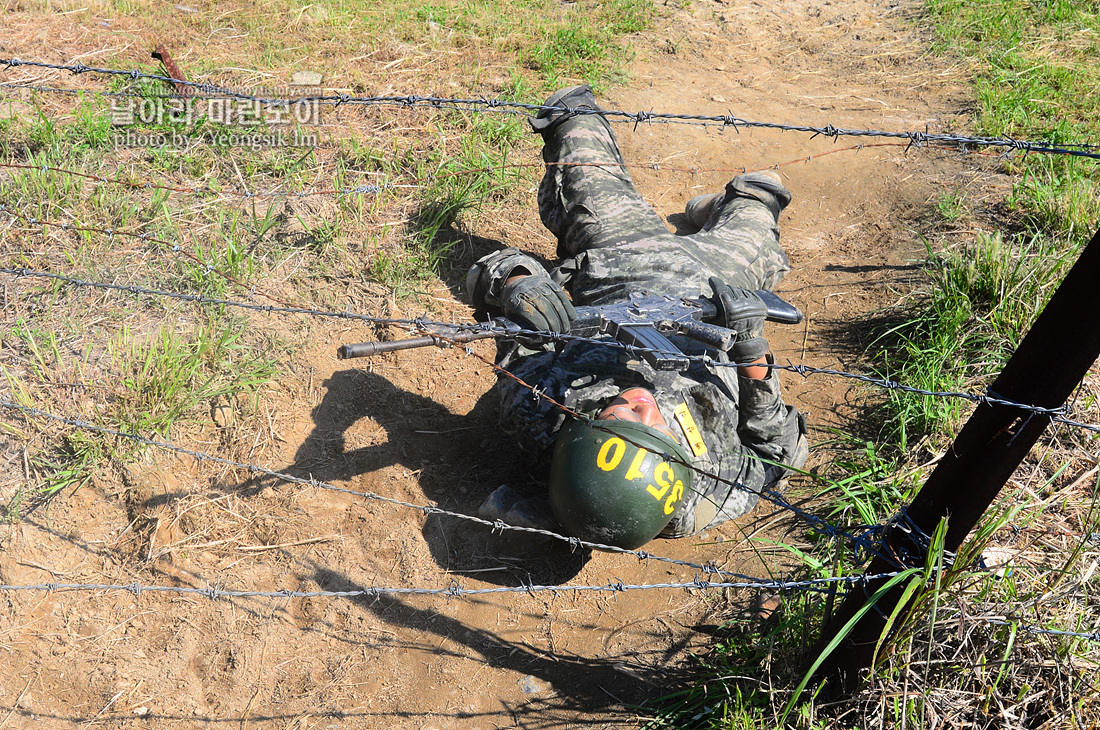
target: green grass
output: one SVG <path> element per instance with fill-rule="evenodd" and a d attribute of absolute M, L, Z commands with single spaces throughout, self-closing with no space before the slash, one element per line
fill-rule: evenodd
<path fill-rule="evenodd" d="M 399 2 L 366 4 L 344 0 L 330 0 L 305 6 L 280 0 L 260 6 L 227 4 L 221 8 L 240 34 L 236 51 L 256 67 L 278 71 L 284 84 L 295 70 L 312 70 L 342 77 L 341 86 L 350 85 L 356 93 L 371 88 L 370 78 L 360 80 L 356 70 L 333 67 L 333 59 L 347 57 L 347 48 L 356 48 L 356 56 L 393 55 L 415 63 L 421 48 L 437 52 L 437 60 L 445 59 L 448 51 L 459 51 L 463 58 L 462 83 L 481 84 L 483 77 L 494 77 L 502 61 L 514 71 L 530 77 L 533 85 L 542 91 L 566 83 L 586 82 L 601 90 L 623 79 L 624 65 L 631 57 L 629 35 L 648 29 L 657 16 L 659 6 L 650 0 L 583 0 L 565 5 L 524 0 L 403 0 Z M 202 14 L 183 16 L 141 9 L 145 21 L 161 38 L 173 33 L 207 36 L 223 25 Z M 214 52 L 188 60 L 184 69 L 195 78 L 224 76 L 227 65 Z M 304 47 L 285 43 L 286 30 L 309 33 L 311 43 Z M 294 18 L 293 23 L 274 26 L 271 18 Z M 160 70 L 151 62 L 137 68 L 159 74 Z M 116 90 L 128 86 L 129 78 L 117 79 Z M 409 88 L 411 94 L 423 89 Z"/>
<path fill-rule="evenodd" d="M 974 231 L 974 212 L 960 194 L 944 193 L 933 206 L 939 219 L 929 221 L 928 283 L 893 312 L 868 353 L 886 376 L 928 391 L 982 392 L 1018 345 L 1097 225 L 1099 168 L 1094 162 L 1075 158 L 1032 155 L 1007 160 L 1004 170 L 1016 178 L 1004 206 L 1016 216 L 1015 225 L 1003 230 L 974 232 L 964 243 L 945 246 L 935 237 L 943 225 Z M 1100 83 L 1096 58 L 1100 53 L 1100 22 L 1094 7 L 1084 3 L 932 0 L 927 4 L 940 38 L 939 51 L 964 56 L 976 71 L 974 130 L 980 134 L 1040 140 L 1059 145 L 1100 141 L 1100 96 L 1081 92 Z M 1033 647 L 1041 642 L 1007 627 L 982 632 L 984 642 L 941 634 L 940 615 L 955 601 L 977 614 L 987 606 L 1039 601 L 1058 580 L 1020 581 L 1017 573 L 1001 579 L 972 570 L 983 548 L 1004 528 L 1044 522 L 1046 518 L 1094 521 L 1066 503 L 1051 506 L 1044 495 L 1058 492 L 1065 472 L 1076 473 L 1082 468 L 1071 447 L 1060 463 L 1034 467 L 1034 472 L 1050 474 L 1046 482 L 1007 496 L 985 518 L 935 585 L 920 591 L 906 616 L 899 618 L 874 678 L 881 687 L 905 677 L 926 687 L 972 693 L 976 716 L 993 715 L 1006 699 L 1025 702 L 1043 679 L 1009 664 L 1024 644 Z M 963 401 L 891 392 L 884 410 L 883 449 L 897 465 L 885 473 L 920 472 L 919 463 L 943 450 L 973 406 Z M 938 643 L 954 645 L 972 664 L 994 659 L 993 669 L 962 677 L 968 663 L 950 660 L 937 667 Z M 911 706 L 902 702 L 886 713 L 887 724 L 896 726 L 905 717 L 919 725 L 930 699 L 927 693 Z M 876 474 L 880 456 L 859 454 L 847 471 L 860 476 Z M 867 496 L 848 488 L 839 502 L 858 512 Z M 1050 622 L 1066 624 L 1071 614 L 1052 605 L 1044 615 Z M 924 660 L 923 677 L 914 678 L 907 665 Z M 860 478 L 865 489 L 884 480 Z M 913 489 L 906 489 L 897 502 L 907 503 Z M 1077 658 L 1095 664 L 1091 651 Z"/>
<path fill-rule="evenodd" d="M 538 73 L 544 89 L 562 85 L 565 81 L 580 80 L 602 88 L 621 79 L 624 62 L 630 56 L 622 37 L 646 29 L 656 15 L 655 5 L 649 0 L 615 0 L 580 2 L 568 12 L 531 0 L 516 2 L 444 2 L 409 3 L 415 10 L 412 14 L 403 6 L 381 6 L 358 22 L 376 27 L 390 27 L 409 42 L 446 38 L 453 46 L 480 43 L 513 57 L 522 65 Z"/>
<path fill-rule="evenodd" d="M 128 432 L 166 437 L 172 426 L 184 416 L 193 416 L 213 400 L 253 389 L 266 382 L 276 373 L 274 363 L 252 351 L 242 340 L 244 326 L 200 326 L 190 338 L 167 329 L 142 337 L 124 329 L 110 346 L 110 352 L 120 379 L 121 394 L 113 403 L 111 420 Z"/>
<path fill-rule="evenodd" d="M 1100 143 L 1100 99 L 1090 91 L 1100 87 L 1100 17 L 1094 3 L 1066 0 L 1029 3 L 1016 0 L 928 0 L 927 6 L 937 29 L 940 51 L 963 56 L 974 67 L 977 108 L 973 123 L 978 134 L 1044 141 L 1056 145 Z M 1094 233 L 1100 201 L 1100 168 L 1094 161 L 1033 155 L 1017 157 L 1009 169 L 1024 175 L 1010 201 L 1035 229 L 1075 241 Z"/>
<path fill-rule="evenodd" d="M 871 352 L 884 374 L 927 391 L 976 391 L 995 375 L 1027 330 L 1080 250 L 1096 231 L 1100 204 L 1100 164 L 1073 156 L 1017 155 L 1005 162 L 1005 171 L 1014 176 L 1011 193 L 1003 203 L 1016 217 L 1015 228 L 991 232 L 979 231 L 969 242 L 934 253 L 934 231 L 929 232 L 928 286 L 894 314 L 894 325 L 880 332 Z M 929 17 L 936 23 L 939 52 L 961 56 L 975 69 L 976 110 L 973 123 L 975 133 L 1042 141 L 1058 145 L 1100 142 L 1100 95 L 1080 92 L 1100 86 L 1100 17 L 1089 3 L 1063 1 L 1027 3 L 1010 0 L 928 0 Z M 927 437 L 934 451 L 957 427 L 969 408 L 957 401 L 894 393 L 887 408 L 885 437 L 904 451 Z M 960 193 L 944 192 L 933 206 L 941 223 L 950 226 L 971 221 L 973 213 Z"/>
<path fill-rule="evenodd" d="M 846 451 L 833 461 L 828 472 L 823 477 L 819 493 L 830 506 L 825 515 L 830 523 L 846 525 L 849 529 L 860 526 L 882 524 L 896 512 L 898 505 L 908 503 L 917 490 L 919 470 L 905 469 L 899 458 L 884 456 L 873 442 L 860 443 L 852 437 L 837 438 L 837 445 Z"/>
<path fill-rule="evenodd" d="M 1001 577 L 975 569 L 987 544 L 1014 544 L 1013 536 L 1073 523 L 1075 536 L 1089 535 L 1098 518 L 1091 506 L 1090 458 L 1082 458 L 1080 442 L 1048 440 L 1042 455 L 1033 457 L 1020 487 L 1007 490 L 949 564 L 933 549 L 923 570 L 908 582 L 910 607 L 889 617 L 890 633 L 879 647 L 871 684 L 838 704 L 822 705 L 806 680 L 804 647 L 813 643 L 832 601 L 810 593 L 787 595 L 782 613 L 763 624 L 732 620 L 700 670 L 705 679 L 666 700 L 650 723 L 652 727 L 756 728 L 789 727 L 922 727 L 951 716 L 982 726 L 999 726 L 999 713 L 1010 706 L 1032 726 L 1064 727 L 1095 724 L 1098 696 L 1089 685 L 1098 662 L 1096 647 L 1072 638 L 1040 637 L 1010 626 L 977 624 L 979 617 L 1021 616 L 1051 628 L 1093 626 L 1081 614 L 1094 592 L 1094 582 L 1077 583 L 1079 556 L 1096 550 L 1084 537 L 1071 538 L 1068 553 L 1051 545 L 1031 571 L 1026 560 Z M 983 230 L 978 203 L 959 192 L 945 191 L 934 202 L 925 230 L 928 251 L 926 283 L 893 309 L 873 316 L 881 324 L 867 355 L 884 376 L 925 390 L 981 393 L 1014 351 L 1098 224 L 1100 165 L 1088 159 L 1017 154 L 1003 164 L 1014 183 L 1002 206 L 1012 222 L 1001 230 Z M 975 69 L 975 133 L 1040 140 L 1060 145 L 1100 142 L 1100 65 L 1100 17 L 1093 2 L 1001 0 L 929 0 L 928 17 L 936 26 L 938 51 L 958 57 Z M 911 500 L 928 473 L 927 462 L 943 452 L 973 406 L 965 401 L 890 392 L 880 412 L 883 429 L 876 445 L 841 436 L 828 446 L 841 451 L 806 491 L 823 496 L 823 516 L 848 531 L 879 523 Z M 792 537 L 778 547 L 801 561 L 804 576 L 860 574 L 864 567 L 831 541 L 809 538 L 804 545 Z M 1080 406 L 1096 415 L 1091 393 Z"/>
<path fill-rule="evenodd" d="M 1048 565 L 1019 561 L 1003 574 L 979 570 L 976 563 L 989 544 L 1005 544 L 1006 534 L 1045 529 L 1050 520 L 1079 519 L 1087 535 L 1098 518 L 1093 512 L 1063 513 L 1061 504 L 1069 495 L 1060 488 L 1073 463 L 1062 461 L 1045 481 L 1012 490 L 1000 505 L 990 511 L 950 561 L 942 548 L 943 525 L 932 535 L 927 561 L 894 579 L 904 588 L 904 599 L 887 618 L 888 637 L 878 645 L 872 684 L 841 700 L 827 702 L 809 676 L 820 655 L 808 652 L 844 591 L 834 598 L 811 592 L 784 592 L 780 610 L 763 622 L 735 608 L 717 631 L 713 650 L 697 661 L 698 680 L 654 703 L 645 727 L 729 729 L 927 727 L 933 717 L 964 715 L 980 726 L 996 726 L 1000 708 L 1019 706 L 1040 726 L 1062 727 L 1048 695 L 1080 697 L 1080 718 L 1095 717 L 1098 699 L 1089 685 L 1098 661 L 1094 646 L 1079 639 L 1035 635 L 1019 627 L 1024 624 L 1091 632 L 1092 620 L 1081 617 L 1094 592 L 1095 581 L 1078 583 L 1084 554 L 1094 558 L 1097 550 L 1084 536 L 1076 538 L 1068 551 L 1055 550 Z M 909 500 L 913 471 L 865 450 L 866 445 L 833 464 L 834 475 L 817 481 L 817 488 L 834 491 L 827 501 L 839 508 L 830 518 L 835 524 L 855 532 L 867 521 L 882 521 L 892 497 Z M 803 578 L 858 575 L 865 571 L 849 551 L 832 542 L 799 548 L 781 545 L 804 560 Z M 875 469 L 858 467 L 862 458 L 873 462 Z"/>
<path fill-rule="evenodd" d="M 91 341 L 84 343 L 75 323 L 61 324 L 56 316 L 18 322 L 11 332 L 25 370 L 21 375 L 15 368 L 3 367 L 6 384 L 16 403 L 36 408 L 65 402 L 64 393 L 79 394 L 67 407 L 79 406 L 83 421 L 141 436 L 170 439 L 175 425 L 209 420 L 212 403 L 236 398 L 239 394 L 252 392 L 276 376 L 276 365 L 269 355 L 259 353 L 244 340 L 245 322 L 228 320 L 223 314 L 190 332 L 167 327 L 153 333 L 138 334 L 123 326 L 106 344 L 105 353 L 100 342 L 109 333 L 97 328 Z M 21 502 L 48 498 L 66 490 L 80 488 L 105 467 L 108 455 L 124 463 L 143 451 L 132 442 L 92 432 L 73 430 L 62 434 L 55 443 L 34 447 L 28 456 L 40 478 L 32 490 L 21 489 L 7 509 L 8 517 L 18 517 Z M 96 376 L 105 369 L 112 377 Z"/>
<path fill-rule="evenodd" d="M 35 456 L 32 463 L 44 474 L 39 490 L 39 497 L 48 498 L 70 489 L 74 491 L 89 483 L 102 462 L 107 450 L 103 440 L 95 435 L 82 432 L 75 432 L 65 436 L 60 446 L 51 453 L 42 453 Z M 19 505 L 15 504 L 13 509 L 9 508 L 9 514 L 18 514 Z"/>
<path fill-rule="evenodd" d="M 977 392 L 997 373 L 1028 330 L 1066 271 L 1076 250 L 1059 249 L 1052 241 L 1037 234 L 1008 240 L 1003 234 L 978 232 L 973 241 L 929 256 L 926 269 L 930 283 L 890 316 L 897 322 L 880 333 L 869 351 L 883 374 L 913 387 L 936 392 Z M 942 446 L 942 439 L 953 433 L 971 407 L 963 400 L 891 391 L 886 409 L 884 439 L 904 453 L 923 438 L 933 437 L 932 450 Z"/>

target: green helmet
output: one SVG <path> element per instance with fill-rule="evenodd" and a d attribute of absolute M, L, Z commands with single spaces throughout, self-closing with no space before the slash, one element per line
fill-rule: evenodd
<path fill-rule="evenodd" d="M 549 497 L 553 513 L 568 534 L 592 542 L 634 549 L 654 539 L 670 521 L 692 484 L 691 457 L 674 439 L 649 426 L 629 421 L 602 420 L 596 428 L 583 421 L 575 420 L 565 426 L 557 437 L 550 470 Z"/>

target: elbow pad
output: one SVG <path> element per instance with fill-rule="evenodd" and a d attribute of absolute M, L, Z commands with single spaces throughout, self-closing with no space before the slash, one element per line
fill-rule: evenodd
<path fill-rule="evenodd" d="M 501 308 L 501 297 L 508 278 L 514 275 L 525 274 L 548 277 L 545 269 L 536 259 L 513 248 L 507 248 L 487 255 L 478 260 L 469 270 L 466 280 L 466 289 L 472 305 L 477 309 L 482 310 L 488 307 Z"/>

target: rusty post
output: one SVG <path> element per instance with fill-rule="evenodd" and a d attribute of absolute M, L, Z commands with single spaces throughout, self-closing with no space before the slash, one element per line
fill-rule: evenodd
<path fill-rule="evenodd" d="M 980 404 L 906 511 L 908 520 L 929 536 L 943 519 L 947 519 L 945 550 L 956 552 L 1047 426 L 1053 416 L 1009 406 Z M 989 391 L 998 398 L 1037 407 L 1054 409 L 1062 407 L 1100 353 L 1100 230 L 1079 257 Z M 829 680 L 831 693 L 849 694 L 859 687 L 862 673 L 870 667 L 876 645 L 889 617 L 900 600 L 904 587 L 897 586 L 880 599 L 875 609 L 865 613 L 847 636 L 818 669 L 816 676 Z M 818 656 L 866 602 L 888 580 L 878 579 L 852 589 L 827 626 L 813 656 Z M 909 554 L 913 565 L 922 564 L 927 552 L 906 539 L 902 530 L 893 530 L 886 536 L 881 554 Z M 875 557 L 867 568 L 867 575 L 887 573 L 898 568 L 884 557 Z"/>
<path fill-rule="evenodd" d="M 160 60 L 168 75 L 174 80 L 186 82 L 187 78 L 172 58 L 167 49 L 162 43 L 155 48 L 151 55 L 154 59 Z M 193 96 L 195 92 L 194 87 L 184 83 L 173 83 L 177 93 L 182 96 Z"/>

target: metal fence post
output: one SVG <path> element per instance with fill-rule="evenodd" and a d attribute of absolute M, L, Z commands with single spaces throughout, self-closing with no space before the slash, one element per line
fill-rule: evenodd
<path fill-rule="evenodd" d="M 930 535 L 942 519 L 947 519 L 945 550 L 956 551 L 1050 422 L 1053 417 L 1009 406 L 980 403 L 907 510 L 909 521 L 925 533 Z M 1028 405 L 1056 409 L 1063 405 L 1100 354 L 1100 235 L 1097 231 L 991 387 L 990 396 Z M 815 676 L 829 680 L 831 692 L 851 693 L 858 687 L 863 671 L 869 668 L 877 642 L 888 617 L 901 599 L 902 587 L 895 587 L 858 621 L 850 633 L 821 665 Z M 887 579 L 877 579 L 853 588 L 827 625 L 811 661 L 827 646 Z M 914 545 L 897 529 L 886 535 L 881 553 L 914 552 Z M 875 557 L 867 568 L 867 576 L 895 571 L 898 566 L 884 557 Z M 910 564 L 924 564 L 919 549 Z"/>

